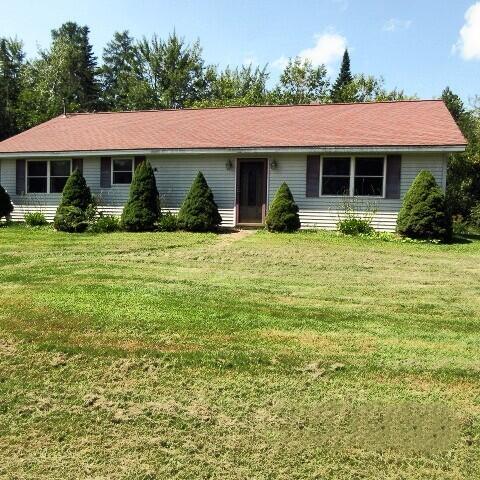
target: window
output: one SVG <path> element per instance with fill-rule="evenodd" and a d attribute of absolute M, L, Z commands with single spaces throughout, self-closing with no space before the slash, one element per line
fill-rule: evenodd
<path fill-rule="evenodd" d="M 368 157 L 323 157 L 321 161 L 321 195 L 332 196 L 354 195 L 357 196 L 376 196 L 383 197 L 385 189 L 385 168 L 386 162 L 384 157 Z"/>
<path fill-rule="evenodd" d="M 354 195 L 359 196 L 383 196 L 384 172 L 384 158 L 374 157 L 355 157 L 355 164 Z"/>
<path fill-rule="evenodd" d="M 65 184 L 71 172 L 71 160 L 52 160 L 50 161 L 27 161 L 27 193 L 62 193 Z"/>
<path fill-rule="evenodd" d="M 64 160 L 60 161 L 50 161 L 50 193 L 62 193 L 65 185 L 71 172 L 71 162 L 68 160 Z"/>
<path fill-rule="evenodd" d="M 112 159 L 112 184 L 130 184 L 132 180 L 133 174 L 133 159 Z"/>
<path fill-rule="evenodd" d="M 48 177 L 48 161 L 35 161 L 33 162 L 29 161 L 27 171 L 27 193 L 47 193 Z"/>
<path fill-rule="evenodd" d="M 322 163 L 322 182 L 321 189 L 322 195 L 348 195 L 350 190 L 350 181 L 351 159 L 350 157 L 324 157 Z"/>

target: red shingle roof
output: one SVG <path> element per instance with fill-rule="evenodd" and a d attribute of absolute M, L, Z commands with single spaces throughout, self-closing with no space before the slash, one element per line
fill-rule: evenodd
<path fill-rule="evenodd" d="M 162 149 L 202 149 L 264 147 L 305 147 L 462 146 L 466 142 L 443 102 L 431 100 L 349 104 L 243 107 L 83 114 L 70 114 L 66 117 L 60 116 L 0 143 L 0 153 Z"/>

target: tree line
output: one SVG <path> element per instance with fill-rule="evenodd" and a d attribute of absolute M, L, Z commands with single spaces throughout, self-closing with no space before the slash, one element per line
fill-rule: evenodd
<path fill-rule="evenodd" d="M 345 50 L 339 74 L 333 83 L 329 77 L 325 65 L 315 66 L 308 59 L 290 58 L 282 71 L 276 84 L 269 86 L 270 73 L 267 65 L 262 67 L 249 65 L 221 68 L 206 63 L 200 42 L 188 43 L 175 32 L 163 38 L 155 34 L 150 38 L 134 39 L 128 31 L 116 32 L 104 48 L 100 62 L 94 55 L 88 26 L 67 22 L 51 32 L 51 42 L 48 48 L 39 50 L 34 59 L 27 59 L 22 42 L 17 39 L 0 37 L 0 140 L 6 138 L 66 112 L 121 111 L 126 110 L 224 106 L 271 105 L 286 104 L 398 100 L 410 98 L 401 89 L 386 90 L 383 78 L 361 73 L 352 74 L 349 53 Z M 457 95 L 447 88 L 441 95 L 470 144 L 465 154 L 452 156 L 449 165 L 449 195 L 455 206 L 454 211 L 466 216 L 480 195 L 479 126 L 479 109 L 468 110 Z"/>

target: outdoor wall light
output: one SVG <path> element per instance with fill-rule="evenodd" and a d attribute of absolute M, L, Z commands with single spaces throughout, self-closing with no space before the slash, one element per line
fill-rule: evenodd
<path fill-rule="evenodd" d="M 228 159 L 225 165 L 227 170 L 228 170 L 232 169 L 233 165 L 232 160 L 230 159 Z"/>
<path fill-rule="evenodd" d="M 276 169 L 278 166 L 277 160 L 276 159 L 272 159 L 270 163 L 271 170 L 272 169 Z"/>

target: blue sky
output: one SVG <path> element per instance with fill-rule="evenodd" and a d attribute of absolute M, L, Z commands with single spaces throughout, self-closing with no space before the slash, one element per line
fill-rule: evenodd
<path fill-rule="evenodd" d="M 447 84 L 467 101 L 480 91 L 480 1 L 470 0 L 201 0 L 75 0 L 14 0 L 0 0 L 0 36 L 16 36 L 24 41 L 27 53 L 32 56 L 39 47 L 47 47 L 50 40 L 50 30 L 70 19 L 89 26 L 96 54 L 100 57 L 103 47 L 116 30 L 128 29 L 136 37 L 149 36 L 155 32 L 164 37 L 174 29 L 188 40 L 200 39 L 206 60 L 220 66 L 241 64 L 249 61 L 262 65 L 269 62 L 274 81 L 287 57 L 298 55 L 310 58 L 315 62 L 326 62 L 332 75 L 336 75 L 340 55 L 345 45 L 350 49 L 353 73 L 361 72 L 383 76 L 389 88 L 398 87 L 424 98 L 437 97 Z"/>

